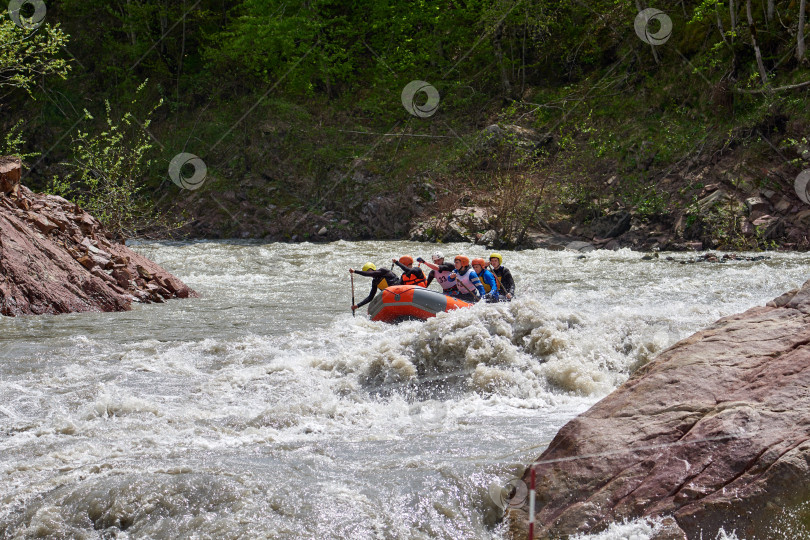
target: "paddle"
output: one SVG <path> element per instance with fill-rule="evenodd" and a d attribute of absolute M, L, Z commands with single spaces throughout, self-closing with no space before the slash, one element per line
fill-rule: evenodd
<path fill-rule="evenodd" d="M 350 271 L 351 281 L 352 302 L 352 306 L 356 305 L 355 304 L 355 296 L 354 281 L 353 279 L 354 273 Z M 353 318 L 354 316 L 355 318 L 355 311 L 357 310 L 352 309 Z"/>
<path fill-rule="evenodd" d="M 457 285 L 462 285 L 464 289 L 466 294 L 475 294 L 471 290 L 467 288 L 467 287 L 459 278 L 456 279 Z"/>

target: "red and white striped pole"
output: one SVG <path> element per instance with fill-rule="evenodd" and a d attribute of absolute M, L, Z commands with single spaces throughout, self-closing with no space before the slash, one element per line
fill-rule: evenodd
<path fill-rule="evenodd" d="M 536 472 L 533 466 L 530 473 L 529 499 L 528 540 L 534 540 L 535 511 L 535 502 L 536 494 L 535 490 Z"/>

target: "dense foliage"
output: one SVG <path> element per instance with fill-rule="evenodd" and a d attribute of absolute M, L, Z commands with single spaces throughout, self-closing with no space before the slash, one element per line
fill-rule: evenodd
<path fill-rule="evenodd" d="M 483 180 L 472 170 L 473 180 L 528 202 L 518 222 L 531 218 L 543 193 L 593 206 L 594 194 L 570 173 L 584 155 L 611 163 L 621 179 L 623 203 L 653 215 L 666 209 L 666 201 L 645 171 L 675 162 L 708 136 L 721 145 L 739 126 L 755 126 L 787 112 L 806 110 L 805 0 L 661 0 L 652 4 L 626 0 L 405 0 L 182 0 L 63 0 L 48 3 L 47 25 L 24 36 L 6 19 L 0 27 L 6 82 L 32 91 L 37 103 L 22 94 L 5 98 L 5 105 L 19 107 L 5 122 L 15 122 L 21 108 L 34 112 L 28 126 L 32 149 L 53 148 L 34 171 L 34 178 L 46 179 L 56 163 L 71 162 L 71 137 L 53 140 L 52 127 L 67 131 L 82 115 L 80 101 L 99 119 L 107 102 L 142 119 L 161 98 L 166 105 L 156 112 L 152 131 L 162 147 L 149 172 L 149 188 L 164 184 L 166 166 L 174 155 L 187 150 L 205 158 L 211 177 L 209 188 L 225 189 L 237 179 L 257 173 L 268 179 L 268 187 L 255 194 L 262 204 L 270 202 L 321 211 L 356 192 L 330 180 L 357 157 L 375 156 L 395 184 L 418 170 L 457 171 L 450 163 L 466 151 L 479 128 L 495 121 L 525 125 L 547 134 L 553 142 L 537 152 L 487 171 Z M 416 119 L 402 108 L 400 92 L 413 79 L 434 84 L 442 98 L 436 117 Z M 642 8 L 658 8 L 672 24 L 671 36 L 652 46 L 638 34 L 637 19 Z M 428 132 L 433 139 L 385 139 L 381 144 L 357 132 Z M 147 76 L 151 80 L 140 109 L 129 107 L 134 91 Z M 67 61 L 74 72 L 67 84 L 33 75 L 65 74 Z M 654 36 L 661 28 L 660 16 L 641 27 Z M 270 191 L 283 181 L 285 190 Z M 72 36 L 69 44 L 60 27 Z M 521 222 L 508 226 L 522 231 Z"/>

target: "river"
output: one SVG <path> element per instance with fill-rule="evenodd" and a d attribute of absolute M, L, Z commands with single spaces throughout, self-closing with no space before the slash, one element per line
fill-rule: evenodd
<path fill-rule="evenodd" d="M 371 260 L 379 266 L 402 254 L 429 256 L 437 246 L 407 242 L 336 242 L 329 245 L 235 242 L 140 243 L 132 247 L 165 267 L 201 294 L 200 299 L 174 300 L 162 305 L 137 305 L 127 313 L 0 318 L 0 538 L 293 538 L 502 539 L 506 532 L 499 522 L 498 489 L 537 456 L 565 422 L 606 395 L 659 351 L 721 317 L 759 305 L 804 282 L 810 255 L 769 253 L 764 261 L 682 264 L 677 261 L 646 261 L 631 251 L 578 253 L 537 250 L 501 253 L 516 279 L 519 297 L 511 304 L 479 305 L 424 321 L 393 326 L 369 321 L 363 308 L 352 318 L 349 270 Z M 599 538 L 644 537 L 653 525 L 638 523 L 618 526 Z M 487 255 L 483 249 L 467 245 L 443 245 L 445 254 Z M 368 294 L 371 280 L 355 276 L 357 300 Z M 689 254 L 668 254 L 683 261 Z"/>

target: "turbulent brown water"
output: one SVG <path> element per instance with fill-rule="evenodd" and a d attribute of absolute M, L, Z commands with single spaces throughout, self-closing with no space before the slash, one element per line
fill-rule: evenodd
<path fill-rule="evenodd" d="M 437 246 L 404 242 L 339 242 L 323 245 L 204 242 L 134 246 L 202 293 L 200 299 L 137 307 L 132 312 L 0 319 L 0 538 L 178 538 L 504 538 L 495 490 L 541 452 L 558 427 L 608 393 L 663 348 L 721 317 L 758 305 L 803 282 L 810 257 L 803 254 L 771 254 L 769 261 L 682 265 L 661 260 L 649 263 L 630 251 L 580 253 L 537 250 L 503 254 L 518 283 L 519 298 L 510 304 L 479 305 L 430 320 L 392 326 L 369 321 L 363 312 L 352 318 L 348 268 L 370 260 L 380 265 L 403 253 L 428 256 Z M 655 523 L 619 524 L 598 538 L 649 537 Z M 448 254 L 486 255 L 484 251 L 469 245 L 440 246 Z M 357 300 L 369 293 L 370 281 L 356 276 Z"/>

